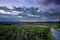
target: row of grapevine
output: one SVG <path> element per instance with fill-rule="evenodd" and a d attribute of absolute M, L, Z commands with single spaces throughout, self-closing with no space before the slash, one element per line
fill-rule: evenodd
<path fill-rule="evenodd" d="M 53 37 L 51 35 L 50 28 L 48 26 L 36 25 L 30 24 L 20 25 L 14 24 L 16 25 L 11 24 L 13 25 L 0 25 L 0 40 L 53 40 Z"/>

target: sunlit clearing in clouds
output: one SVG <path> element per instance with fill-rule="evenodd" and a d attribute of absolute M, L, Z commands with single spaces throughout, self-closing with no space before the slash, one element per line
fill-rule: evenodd
<path fill-rule="evenodd" d="M 7 13 L 3 10 L 0 10 L 0 13 Z"/>
<path fill-rule="evenodd" d="M 45 20 L 21 20 L 19 21 L 26 22 L 45 22 Z"/>

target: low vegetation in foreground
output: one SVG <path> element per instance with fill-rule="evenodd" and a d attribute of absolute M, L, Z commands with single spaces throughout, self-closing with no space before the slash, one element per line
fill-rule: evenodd
<path fill-rule="evenodd" d="M 53 36 L 52 36 L 50 31 L 50 27 L 45 25 L 46 26 L 42 25 L 44 26 L 40 25 L 36 25 L 30 24 L 25 24 L 21 25 L 17 24 L 14 25 L 14 24 L 10 25 L 0 25 L 0 40 L 53 40 Z"/>
<path fill-rule="evenodd" d="M 60 24 L 56 24 L 58 25 L 53 25 L 55 26 L 51 28 L 53 28 L 60 31 Z"/>

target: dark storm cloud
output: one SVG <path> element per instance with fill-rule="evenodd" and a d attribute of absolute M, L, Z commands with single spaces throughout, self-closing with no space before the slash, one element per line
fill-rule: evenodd
<path fill-rule="evenodd" d="M 60 19 L 60 0 L 37 0 L 39 1 L 36 0 L 36 1 L 40 7 L 42 4 L 42 11 L 43 11 L 45 12 L 38 14 L 41 15 L 43 16 L 41 17 L 46 17 L 48 21 L 49 18 L 49 20 L 52 19 L 50 20 L 56 19 Z M 51 13 L 52 10 L 53 13 Z M 46 7 L 46 8 L 45 9 L 45 7 Z"/>
<path fill-rule="evenodd" d="M 55 4 L 59 4 L 60 6 L 60 0 L 53 0 Z"/>
<path fill-rule="evenodd" d="M 37 0 L 39 1 L 36 0 L 38 4 L 48 4 L 53 3 L 59 5 L 60 5 L 60 0 Z"/>
<path fill-rule="evenodd" d="M 12 15 L 8 14 L 1 14 L 0 12 L 0 21 L 18 21 L 20 18 L 17 16 Z"/>

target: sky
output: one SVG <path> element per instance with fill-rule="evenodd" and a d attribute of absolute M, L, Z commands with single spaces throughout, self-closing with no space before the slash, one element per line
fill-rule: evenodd
<path fill-rule="evenodd" d="M 11 6 L 9 7 L 14 6 L 18 7 L 21 6 L 36 6 L 37 5 L 35 1 L 34 3 L 34 0 L 0 0 L 0 5 Z"/>
<path fill-rule="evenodd" d="M 20 15 L 18 13 L 16 14 L 16 13 L 13 13 L 13 14 L 9 12 L 4 12 L 4 10 L 0 10 L 0 12 L 3 12 L 2 14 L 0 13 L 0 21 L 3 19 L 4 19 L 6 22 L 7 20 L 13 20 L 14 21 L 14 20 L 29 20 L 30 21 L 30 20 L 35 20 L 36 21 L 36 20 L 44 20 L 45 21 L 46 20 L 46 21 L 59 21 L 60 18 L 60 0 L 0 0 L 0 6 L 7 6 L 8 8 L 11 8 L 12 10 L 13 6 L 15 6 L 15 7 L 23 7 L 23 6 L 26 6 L 26 7 L 39 7 L 41 11 L 42 10 L 42 12 L 47 12 L 47 11 L 50 12 L 50 13 L 42 13 L 38 15 L 34 15 L 30 13 L 28 14 L 28 13 L 24 13 L 24 14 L 22 13 L 22 14 L 20 14 Z M 51 11 L 48 10 L 54 10 L 54 12 L 59 12 L 59 13 L 53 13 L 51 14 Z M 15 15 L 19 15 L 19 16 L 15 16 Z M 4 15 L 2 15 L 4 13 Z M 17 11 L 16 11 L 17 12 Z M 37 13 L 36 14 L 37 14 Z M 9 16 L 10 15 L 10 16 Z"/>

